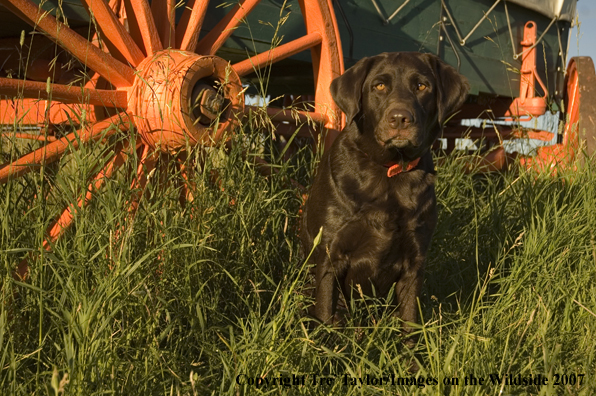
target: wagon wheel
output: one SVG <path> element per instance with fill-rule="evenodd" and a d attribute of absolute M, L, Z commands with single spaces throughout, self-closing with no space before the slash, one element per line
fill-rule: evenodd
<path fill-rule="evenodd" d="M 85 38 L 29 0 L 0 0 L 2 5 L 56 43 L 96 75 L 83 86 L 72 86 L 56 83 L 0 78 L 0 95 L 25 98 L 20 100 L 1 100 L 0 116 L 12 124 L 16 120 L 42 126 L 66 120 L 75 120 L 82 114 L 87 114 L 87 119 L 76 130 L 61 138 L 44 135 L 33 136 L 15 131 L 3 135 L 44 140 L 46 145 L 0 166 L 0 184 L 22 176 L 35 169 L 56 161 L 70 149 L 117 134 L 124 139 L 106 156 L 103 167 L 89 179 L 87 191 L 79 198 L 78 207 L 66 207 L 48 229 L 44 243 L 46 250 L 72 223 L 75 211 L 89 201 L 107 179 L 130 158 L 131 151 L 136 149 L 141 157 L 131 188 L 143 189 L 148 173 L 157 167 L 164 157 L 180 161 L 186 147 L 198 144 L 208 146 L 216 144 L 237 126 L 239 117 L 255 109 L 245 106 L 241 77 L 303 51 L 310 50 L 315 82 L 315 107 L 313 112 L 266 109 L 275 122 L 299 119 L 311 119 L 332 129 L 339 129 L 339 111 L 332 101 L 328 87 L 332 80 L 344 71 L 336 24 L 330 0 L 299 0 L 306 32 L 302 37 L 232 64 L 216 55 L 218 51 L 250 12 L 259 4 L 259 0 L 240 0 L 204 37 L 199 36 L 209 1 L 189 0 L 179 21 L 175 22 L 175 0 L 116 0 L 82 0 L 98 30 L 92 38 Z M 25 261 L 16 271 L 22 279 L 26 276 L 28 268 Z M 132 216 L 143 194 L 137 194 L 134 202 L 130 202 Z M 183 166 L 178 166 L 186 180 L 189 176 Z M 126 15 L 127 28 L 120 17 Z"/>
<path fill-rule="evenodd" d="M 596 74 L 593 60 L 589 57 L 575 57 L 570 60 L 566 78 L 566 92 L 565 99 L 567 123 L 566 124 L 562 144 L 571 148 L 577 156 L 583 149 L 587 155 L 590 156 L 596 153 Z"/>
<path fill-rule="evenodd" d="M 558 144 L 538 148 L 536 157 L 529 159 L 524 159 L 527 166 L 541 170 L 554 169 L 555 165 L 569 167 L 575 158 L 583 159 L 584 153 L 589 157 L 596 153 L 596 74 L 594 64 L 590 57 L 573 57 L 569 63 L 565 80 L 566 89 L 564 98 L 565 112 L 562 116 L 565 123 L 561 140 Z"/>

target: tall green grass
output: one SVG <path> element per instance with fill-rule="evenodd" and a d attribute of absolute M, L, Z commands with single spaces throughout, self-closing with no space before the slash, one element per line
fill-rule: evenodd
<path fill-rule="evenodd" d="M 232 150 L 214 149 L 192 153 L 205 160 L 194 176 L 194 200 L 181 208 L 176 184 L 161 186 L 159 171 L 153 174 L 134 222 L 127 219 L 131 179 L 123 172 L 109 182 L 90 204 L 77 212 L 74 226 L 46 253 L 40 248 L 46 226 L 66 204 L 74 205 L 87 177 L 106 148 L 98 144 L 66 157 L 57 169 L 37 172 L 0 186 L 0 254 L 2 282 L 0 308 L 0 393 L 8 395 L 163 395 L 318 394 L 583 395 L 595 394 L 596 308 L 596 176 L 593 165 L 555 177 L 519 172 L 489 175 L 466 175 L 459 156 L 450 156 L 438 170 L 437 186 L 439 221 L 427 263 L 424 289 L 420 299 L 421 325 L 417 327 L 418 342 L 413 350 L 404 347 L 398 324 L 384 307 L 357 309 L 345 328 L 309 328 L 305 310 L 312 302 L 305 291 L 308 274 L 297 236 L 300 192 L 286 182 L 289 177 L 308 184 L 318 157 L 306 147 L 287 162 L 269 154 L 278 171 L 266 179 L 243 153 L 259 145 L 250 132 L 236 134 Z M 548 385 L 492 385 L 489 374 L 547 377 Z M 23 257 L 30 257 L 30 277 L 25 283 L 14 280 L 11 272 Z M 366 383 L 367 376 L 406 379 L 410 385 Z M 251 382 L 257 378 L 281 378 L 298 384 L 259 386 Z M 466 385 L 465 377 L 485 377 L 484 385 Z M 556 376 L 569 382 L 572 375 L 577 384 L 555 385 Z M 411 359 L 418 359 L 419 372 L 410 372 Z M 354 378 L 364 378 L 364 385 L 346 385 Z M 3 145 L 3 155 L 7 155 L 10 145 Z M 167 177 L 176 178 L 174 168 Z"/>

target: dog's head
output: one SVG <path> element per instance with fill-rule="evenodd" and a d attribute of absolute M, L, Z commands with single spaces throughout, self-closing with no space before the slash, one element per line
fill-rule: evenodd
<path fill-rule="evenodd" d="M 469 88 L 467 80 L 452 67 L 433 55 L 409 52 L 387 53 L 362 59 L 331 83 L 331 92 L 334 100 L 346 115 L 348 124 L 355 122 L 361 134 L 362 148 L 377 161 L 404 160 L 409 161 L 419 157 L 428 149 L 439 135 L 443 124 L 465 101 Z"/>

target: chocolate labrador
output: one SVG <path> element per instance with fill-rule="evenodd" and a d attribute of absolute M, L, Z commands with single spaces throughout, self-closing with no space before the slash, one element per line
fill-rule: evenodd
<path fill-rule="evenodd" d="M 322 239 L 315 248 L 310 260 L 315 265 L 315 297 L 314 316 L 324 323 L 333 323 L 340 290 L 348 301 L 355 286 L 366 295 L 386 296 L 394 286 L 397 306 L 396 315 L 406 322 L 417 322 L 417 300 L 423 281 L 423 266 L 437 219 L 434 185 L 435 173 L 430 147 L 440 134 L 445 120 L 459 108 L 466 99 L 469 86 L 466 79 L 453 68 L 431 54 L 401 52 L 387 53 L 362 59 L 331 84 L 332 97 L 347 117 L 346 126 L 322 159 L 303 212 L 301 238 L 306 254 L 312 250 L 314 240 L 322 226 Z"/>

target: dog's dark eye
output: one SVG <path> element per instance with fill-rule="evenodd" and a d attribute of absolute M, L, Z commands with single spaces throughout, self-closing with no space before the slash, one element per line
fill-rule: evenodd
<path fill-rule="evenodd" d="M 386 85 L 383 83 L 379 83 L 375 85 L 375 89 L 379 91 L 384 91 L 386 89 Z"/>
<path fill-rule="evenodd" d="M 427 87 L 426 85 L 422 83 L 418 83 L 417 88 L 417 90 L 422 91 L 426 89 Z"/>

